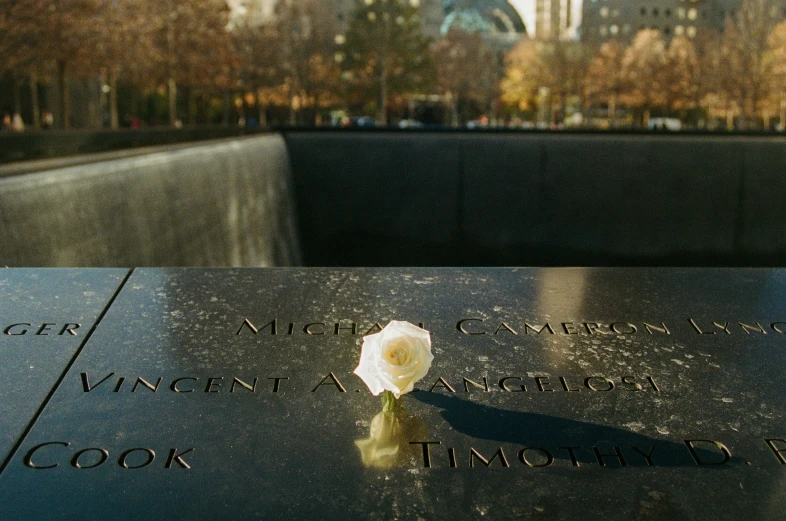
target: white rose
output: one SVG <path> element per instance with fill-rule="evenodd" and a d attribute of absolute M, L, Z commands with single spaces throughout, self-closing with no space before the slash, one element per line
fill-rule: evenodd
<path fill-rule="evenodd" d="M 405 321 L 392 321 L 379 333 L 364 337 L 359 365 L 354 371 L 364 382 L 375 396 L 386 390 L 391 391 L 396 398 L 413 390 L 414 384 L 426 375 L 434 358 L 431 352 L 431 341 L 429 332 Z"/>

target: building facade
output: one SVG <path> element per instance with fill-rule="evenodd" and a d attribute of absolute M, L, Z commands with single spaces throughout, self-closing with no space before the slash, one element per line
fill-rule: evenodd
<path fill-rule="evenodd" d="M 504 43 L 513 43 L 528 32 L 517 9 L 507 0 L 404 0 L 418 8 L 423 34 L 436 41 L 453 28 L 482 33 L 489 39 Z M 237 25 L 241 23 L 257 25 L 270 21 L 275 17 L 275 7 L 278 2 L 291 0 L 227 0 L 231 13 L 231 24 Z M 320 11 L 326 16 L 334 18 L 338 36 L 345 33 L 353 16 L 356 0 L 319 0 Z M 556 3 L 561 2 L 570 4 L 571 0 L 551 0 Z"/>
<path fill-rule="evenodd" d="M 670 39 L 676 36 L 685 36 L 692 39 L 707 31 L 722 31 L 728 17 L 736 15 L 744 0 L 650 0 L 642 1 L 620 0 L 584 0 L 581 33 L 582 42 L 601 43 L 612 38 L 628 43 L 639 30 L 648 29 L 655 29 L 660 31 L 664 38 Z M 786 18 L 786 1 L 778 0 L 771 4 L 772 8 L 769 15 L 779 21 Z"/>
<path fill-rule="evenodd" d="M 573 35 L 571 30 L 574 24 L 573 15 L 573 6 L 574 0 L 536 0 L 535 7 L 535 26 L 534 37 L 543 40 L 564 40 L 571 39 Z"/>

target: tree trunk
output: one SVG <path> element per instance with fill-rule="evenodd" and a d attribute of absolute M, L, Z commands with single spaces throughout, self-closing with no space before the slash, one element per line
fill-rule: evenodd
<path fill-rule="evenodd" d="M 119 129 L 118 107 L 117 86 L 117 80 L 118 72 L 116 68 L 112 67 L 109 73 L 109 99 L 110 121 L 110 129 Z"/>
<path fill-rule="evenodd" d="M 60 120 L 59 124 L 60 128 L 67 129 L 71 128 L 71 120 L 70 91 L 69 89 L 67 73 L 67 63 L 63 60 L 57 60 L 59 94 L 60 98 Z"/>
<path fill-rule="evenodd" d="M 222 122 L 224 126 L 229 126 L 230 122 L 230 107 L 231 99 L 229 90 L 225 88 L 223 99 L 223 111 Z"/>
<path fill-rule="evenodd" d="M 188 90 L 188 112 L 189 124 L 195 125 L 197 121 L 197 104 L 196 93 L 195 89 L 192 85 Z"/>
<path fill-rule="evenodd" d="M 617 95 L 613 94 L 609 101 L 609 109 L 611 124 L 611 128 L 617 128 Z"/>
<path fill-rule="evenodd" d="M 32 73 L 30 79 L 31 98 L 32 114 L 32 120 L 33 126 L 36 130 L 40 129 L 41 124 L 40 115 L 40 108 L 38 96 L 38 77 L 36 73 Z"/>
<path fill-rule="evenodd" d="M 387 112 L 388 96 L 387 73 L 385 62 L 387 60 L 383 60 L 382 71 L 380 81 L 380 94 L 378 111 L 378 115 L 377 119 L 382 126 L 387 126 Z"/>
<path fill-rule="evenodd" d="M 13 99 L 14 113 L 21 115 L 22 109 L 21 92 L 22 80 L 14 75 L 13 82 Z"/>
<path fill-rule="evenodd" d="M 170 76 L 168 79 L 168 101 L 169 123 L 172 127 L 176 126 L 177 118 L 177 87 L 176 82 L 174 78 Z"/>
<path fill-rule="evenodd" d="M 377 119 L 382 126 L 387 126 L 387 118 L 388 92 L 387 46 L 390 35 L 390 20 L 385 18 L 385 34 L 382 42 L 380 62 L 381 62 L 380 77 L 380 91 L 378 113 Z"/>
<path fill-rule="evenodd" d="M 782 131 L 786 130 L 786 100 L 781 99 L 780 104 L 780 109 L 779 120 L 780 130 Z"/>
<path fill-rule="evenodd" d="M 322 120 L 320 111 L 321 107 L 320 106 L 319 95 L 314 96 L 314 122 L 315 126 L 321 126 Z"/>
<path fill-rule="evenodd" d="M 259 125 L 263 128 L 267 127 L 267 115 L 266 104 L 262 102 L 262 98 L 259 94 L 259 90 L 257 90 L 257 104 L 259 115 Z"/>

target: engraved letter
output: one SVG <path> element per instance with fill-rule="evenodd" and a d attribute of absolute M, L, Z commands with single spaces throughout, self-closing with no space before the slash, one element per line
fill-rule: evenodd
<path fill-rule="evenodd" d="M 602 392 L 613 390 L 615 386 L 612 380 L 606 377 L 600 376 L 593 376 L 585 378 L 585 386 L 591 390 L 591 391 Z M 606 384 L 606 388 L 597 388 L 592 385 L 592 380 L 597 379 L 603 380 Z"/>
<path fill-rule="evenodd" d="M 603 335 L 608 334 L 600 329 L 600 325 L 597 323 L 589 322 L 585 322 L 584 325 L 589 335 L 595 334 L 599 334 Z"/>
<path fill-rule="evenodd" d="M 152 391 L 152 392 L 156 392 L 159 385 L 162 379 L 160 376 L 154 385 L 148 382 L 144 378 L 138 377 L 133 387 L 131 392 L 136 392 L 137 386 L 141 383 L 145 387 Z"/>
<path fill-rule="evenodd" d="M 423 442 L 415 441 L 410 441 L 409 444 L 411 445 L 415 445 L 419 444 L 422 445 L 423 454 L 424 468 L 431 468 L 430 454 L 429 449 L 429 445 L 433 444 L 437 444 L 437 445 L 441 444 L 441 441 L 427 441 Z"/>
<path fill-rule="evenodd" d="M 647 332 L 651 335 L 653 334 L 653 330 L 665 334 L 670 335 L 670 332 L 664 322 L 660 322 L 660 327 L 649 324 L 645 322 L 644 325 Z"/>
<path fill-rule="evenodd" d="M 471 380 L 464 377 L 463 382 L 465 388 L 465 392 L 469 392 L 469 386 L 471 385 L 477 388 L 483 389 L 486 392 L 490 392 L 489 385 L 488 387 L 487 377 L 482 377 L 483 381 L 482 385 L 476 382 Z"/>
<path fill-rule="evenodd" d="M 727 447 L 723 443 L 713 440 L 696 439 L 694 440 L 684 440 L 684 441 L 697 465 L 721 465 L 727 463 L 731 458 L 731 454 Z M 693 444 L 699 442 L 713 445 L 721 451 L 723 455 L 723 461 L 715 461 L 707 462 L 702 460 Z"/>
<path fill-rule="evenodd" d="M 33 455 L 40 449 L 46 446 L 51 445 L 61 445 L 65 447 L 69 447 L 70 443 L 62 442 L 49 442 L 41 444 L 34 447 L 24 456 L 23 461 L 24 465 L 30 468 L 35 469 L 43 469 L 56 468 L 59 464 L 55 463 L 51 465 L 36 465 L 32 460 Z"/>
<path fill-rule="evenodd" d="M 559 379 L 564 391 L 569 392 L 579 392 L 582 390 L 579 388 L 571 389 L 568 384 L 565 377 L 560 376 Z"/>
<path fill-rule="evenodd" d="M 230 393 L 234 392 L 236 384 L 237 384 L 251 392 L 255 392 L 256 387 L 258 378 L 256 376 L 253 381 L 253 385 L 250 385 L 236 377 L 234 377 L 230 389 Z"/>
<path fill-rule="evenodd" d="M 713 335 L 716 333 L 713 331 L 703 332 L 692 318 L 690 318 L 689 321 L 698 334 L 702 334 Z"/>
<path fill-rule="evenodd" d="M 7 335 L 12 336 L 18 336 L 25 335 L 28 331 L 26 328 L 21 330 L 20 332 L 11 332 L 12 329 L 18 326 L 32 326 L 28 323 L 20 323 L 18 324 L 13 324 L 5 328 L 3 332 Z"/>
<path fill-rule="evenodd" d="M 178 384 L 182 381 L 187 380 L 198 381 L 198 378 L 190 377 L 182 377 L 172 381 L 170 385 L 170 389 L 174 392 L 179 393 L 189 393 L 195 390 L 192 388 L 187 390 L 183 390 L 178 388 Z"/>
<path fill-rule="evenodd" d="M 505 330 L 514 335 L 517 335 L 517 332 L 514 330 L 504 322 L 502 322 L 495 331 L 494 334 L 498 334 L 501 330 Z"/>
<path fill-rule="evenodd" d="M 627 388 L 626 386 L 626 391 L 640 391 L 643 389 L 641 385 L 635 381 L 635 377 L 631 376 L 623 376 L 621 380 L 624 385 L 629 386 L 633 386 L 633 388 Z"/>
<path fill-rule="evenodd" d="M 246 318 L 245 318 L 243 322 L 235 335 L 239 335 L 243 329 L 244 326 L 251 330 L 255 336 L 260 331 L 265 329 L 269 327 L 271 328 L 271 334 L 273 335 L 277 334 L 277 318 L 267 324 L 258 329 Z"/>
<path fill-rule="evenodd" d="M 786 444 L 786 440 L 782 439 L 765 439 L 765 441 L 774 454 L 778 460 L 780 464 L 784 465 L 786 462 L 782 453 L 786 451 L 786 447 L 782 446 L 780 448 L 776 447 L 776 442 L 783 444 Z"/>
<path fill-rule="evenodd" d="M 551 384 L 549 381 L 549 377 L 535 377 L 536 384 L 539 391 L 544 392 L 553 392 L 553 389 L 548 388 Z"/>
<path fill-rule="evenodd" d="M 745 324 L 746 323 L 739 322 L 739 324 L 745 332 L 746 334 L 750 334 L 751 331 L 754 331 L 759 332 L 766 335 L 767 334 L 765 330 L 758 321 L 757 323 L 756 321 L 756 327 Z"/>
<path fill-rule="evenodd" d="M 511 392 L 525 392 L 527 387 L 523 384 L 519 385 L 520 389 L 512 389 L 507 386 L 507 381 L 512 379 L 521 380 L 519 377 L 504 377 L 499 381 L 499 385 L 504 391 Z"/>
<path fill-rule="evenodd" d="M 554 459 L 551 453 L 545 449 L 533 447 L 526 447 L 521 449 L 518 455 L 519 460 L 526 465 L 530 467 L 537 468 L 550 466 L 553 463 Z M 545 458 L 545 463 L 538 463 L 530 461 L 527 457 L 527 451 L 537 451 L 542 454 Z"/>
<path fill-rule="evenodd" d="M 182 459 L 184 455 L 195 450 L 194 448 L 188 449 L 178 454 L 176 449 L 170 449 L 168 457 L 164 469 L 170 469 L 175 461 L 182 468 L 189 469 L 191 468 L 186 461 Z"/>
<path fill-rule="evenodd" d="M 220 386 L 223 379 L 223 377 L 208 377 L 207 382 L 204 392 L 209 393 L 215 393 L 220 392 L 220 389 L 214 389 L 215 386 Z"/>
<path fill-rule="evenodd" d="M 122 467 L 128 469 L 137 469 L 142 468 L 150 464 L 154 461 L 155 457 L 155 453 L 153 450 L 146 448 L 134 448 L 123 452 L 118 460 L 118 464 Z M 141 451 L 146 453 L 147 455 L 146 461 L 138 465 L 130 466 L 127 461 L 127 457 L 132 453 L 137 451 Z"/>
<path fill-rule="evenodd" d="M 508 468 L 509 466 L 508 462 L 504 454 L 502 447 L 499 447 L 493 456 L 488 460 L 485 458 L 477 451 L 474 448 L 470 448 L 469 467 L 474 468 L 474 462 L 475 456 L 488 468 L 494 460 L 499 456 L 501 463 L 503 467 Z"/>
<path fill-rule="evenodd" d="M 88 448 L 78 451 L 72 458 L 70 464 L 74 467 L 78 469 L 91 469 L 99 466 L 103 464 L 107 459 L 109 455 L 108 451 L 104 449 L 100 448 Z M 85 466 L 80 464 L 79 460 L 82 455 L 91 451 L 95 451 L 100 453 L 98 461 L 90 465 Z"/>
<path fill-rule="evenodd" d="M 452 448 L 448 448 L 449 464 L 450 468 L 456 468 L 458 467 L 455 448 L 450 447 Z"/>
<path fill-rule="evenodd" d="M 310 323 L 305 325 L 303 329 L 304 332 L 309 335 L 324 335 L 324 329 L 317 332 L 311 330 L 312 326 L 323 326 L 327 325 L 323 322 L 317 322 L 315 323 Z"/>
<path fill-rule="evenodd" d="M 561 324 L 565 334 L 571 335 L 575 335 L 579 334 L 574 324 L 570 322 L 563 322 Z"/>
<path fill-rule="evenodd" d="M 613 446 L 614 454 L 602 454 L 598 448 L 593 446 L 592 448 L 598 462 L 601 467 L 605 467 L 604 458 L 615 457 L 618 459 L 621 466 L 627 466 L 627 464 L 623 457 L 623 456 L 619 447 Z"/>
<path fill-rule="evenodd" d="M 270 377 L 266 379 L 270 379 L 274 380 L 273 392 L 275 393 L 279 392 L 280 386 L 280 382 L 283 380 L 287 380 L 290 378 L 288 377 Z"/>
<path fill-rule="evenodd" d="M 378 322 L 371 326 L 366 333 L 362 336 L 367 336 L 373 333 L 375 333 L 380 332 L 383 328 Z"/>
<path fill-rule="evenodd" d="M 81 324 L 75 323 L 69 323 L 64 325 L 59 334 L 60 335 L 64 335 L 67 331 L 69 335 L 73 336 L 77 336 L 77 334 L 75 330 L 79 328 Z"/>
<path fill-rule="evenodd" d="M 781 325 L 786 325 L 786 322 L 775 322 L 770 325 L 770 326 L 774 331 L 780 334 L 782 334 L 786 333 L 786 331 L 781 330 L 776 326 Z"/>
<path fill-rule="evenodd" d="M 529 324 L 525 322 L 525 334 L 529 334 L 530 329 L 539 335 L 542 331 L 547 330 L 551 334 L 555 334 L 555 333 L 551 325 L 547 322 L 546 324 L 539 329 L 536 327 Z"/>
<path fill-rule="evenodd" d="M 433 392 L 434 390 L 438 385 L 447 389 L 450 393 L 455 393 L 455 389 L 442 377 L 439 377 L 439 378 L 434 384 L 429 391 L 429 392 Z"/>
<path fill-rule="evenodd" d="M 111 373 L 102 379 L 93 386 L 91 387 L 89 383 L 88 374 L 85 372 L 80 374 L 84 392 L 90 392 L 102 383 L 107 380 L 115 374 Z"/>
<path fill-rule="evenodd" d="M 609 328 L 616 334 L 622 335 L 633 334 L 637 333 L 637 329 L 634 324 L 617 322 L 619 323 L 612 323 Z M 627 327 L 627 330 L 623 329 L 621 331 L 620 326 Z"/>
<path fill-rule="evenodd" d="M 323 378 L 319 384 L 313 388 L 311 392 L 315 392 L 319 388 L 324 385 L 334 385 L 339 392 L 346 392 L 346 390 L 340 382 L 331 371 L 327 376 Z M 325 383 L 329 378 L 333 383 Z"/>
<path fill-rule="evenodd" d="M 463 319 L 459 321 L 456 325 L 457 330 L 464 334 L 469 335 L 485 335 L 487 331 L 479 331 L 473 332 L 469 331 L 464 328 L 464 322 L 470 322 L 474 321 L 483 322 L 485 319 L 471 318 L 466 318 L 468 319 Z"/>
<path fill-rule="evenodd" d="M 630 448 L 645 458 L 646 461 L 648 466 L 653 466 L 654 464 L 652 460 L 652 455 L 654 451 L 655 447 L 655 446 L 652 447 L 649 452 L 645 454 L 642 450 L 637 447 L 633 446 Z"/>
<path fill-rule="evenodd" d="M 731 333 L 728 328 L 729 325 L 728 322 L 724 322 L 722 325 L 716 322 L 713 322 L 713 325 L 723 330 L 726 334 L 731 335 Z"/>
<path fill-rule="evenodd" d="M 48 336 L 47 332 L 52 331 L 50 327 L 48 326 L 53 326 L 57 324 L 51 323 L 45 323 L 40 326 L 40 327 L 36 333 L 36 335 L 44 336 Z"/>
<path fill-rule="evenodd" d="M 335 335 L 339 335 L 341 331 L 345 330 L 349 330 L 353 336 L 357 334 L 357 326 L 354 322 L 350 322 L 351 326 L 341 326 L 340 322 L 339 322 L 335 324 L 334 333 Z"/>
<path fill-rule="evenodd" d="M 568 452 L 571 462 L 574 467 L 578 467 L 580 466 L 574 451 L 582 449 L 582 447 L 575 447 L 571 446 L 569 447 L 558 447 L 558 450 L 565 450 Z"/>

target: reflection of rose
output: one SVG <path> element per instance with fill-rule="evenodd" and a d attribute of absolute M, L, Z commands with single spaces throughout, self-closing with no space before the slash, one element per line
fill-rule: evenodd
<path fill-rule="evenodd" d="M 413 440 L 425 439 L 425 426 L 420 420 L 403 412 L 380 412 L 371 421 L 369 438 L 355 441 L 356 446 L 360 449 L 363 465 L 368 467 L 385 468 L 406 465 L 412 456 L 412 446 L 409 442 Z"/>
<path fill-rule="evenodd" d="M 405 321 L 392 321 L 379 333 L 364 337 L 359 365 L 354 371 L 365 383 L 375 396 L 386 390 L 392 392 L 396 398 L 411 391 L 415 383 L 426 375 L 433 359 L 429 332 Z"/>

